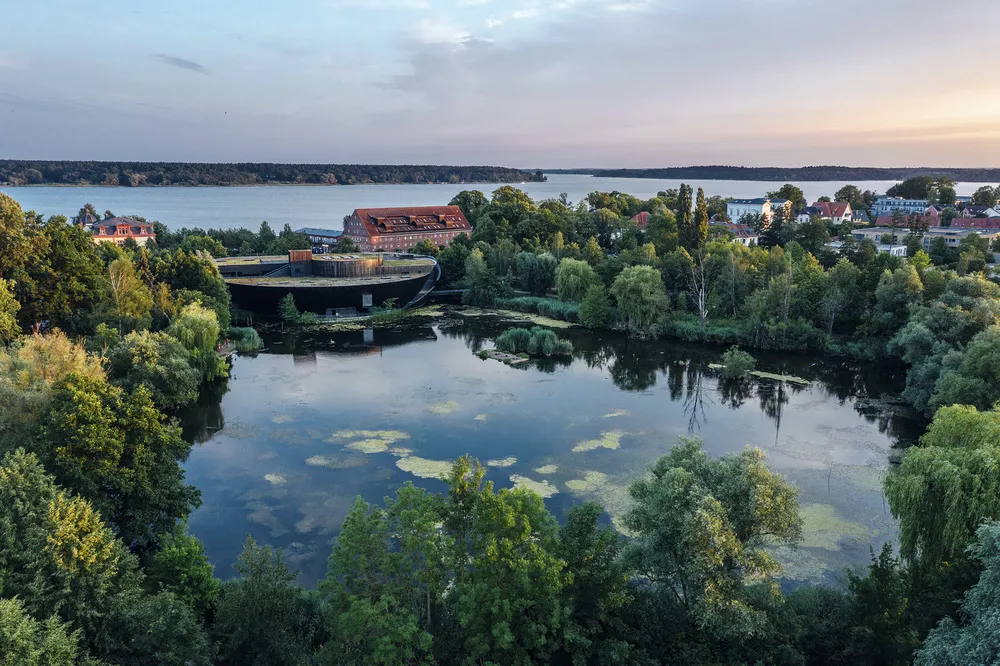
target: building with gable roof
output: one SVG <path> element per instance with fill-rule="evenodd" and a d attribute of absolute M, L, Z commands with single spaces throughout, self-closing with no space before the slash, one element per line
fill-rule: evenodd
<path fill-rule="evenodd" d="M 471 235 L 471 226 L 458 206 L 428 206 L 401 208 L 370 208 L 356 209 L 352 215 L 345 219 L 343 237 L 349 238 L 364 252 L 387 251 L 406 251 L 424 239 L 436 246 L 445 246 L 461 234 Z"/>

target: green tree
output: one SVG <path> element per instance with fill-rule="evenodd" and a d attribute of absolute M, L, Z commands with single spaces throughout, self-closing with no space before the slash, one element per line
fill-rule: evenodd
<path fill-rule="evenodd" d="M 708 233 L 708 227 L 709 217 L 703 189 L 699 187 L 697 191 L 696 203 L 693 221 L 693 226 L 687 239 L 691 246 L 685 245 L 685 248 L 690 252 L 703 247 Z"/>
<path fill-rule="evenodd" d="M 847 575 L 853 613 L 853 626 L 850 631 L 845 656 L 849 663 L 876 666 L 905 666 L 911 663 L 913 653 L 919 643 L 916 631 L 909 626 L 907 613 L 910 602 L 908 597 L 906 573 L 892 554 L 892 546 L 886 543 L 877 557 L 872 553 L 872 562 L 865 577 L 848 570 Z"/>
<path fill-rule="evenodd" d="M 28 224 L 24 213 L 19 203 L 5 193 L 0 193 L 0 279 L 9 278 L 14 270 L 23 266 L 27 263 L 30 257 L 30 241 L 28 235 Z"/>
<path fill-rule="evenodd" d="M 295 666 L 306 663 L 312 651 L 312 642 L 317 630 L 318 619 L 313 605 L 302 588 L 295 584 L 296 573 L 290 571 L 278 551 L 259 546 L 248 536 L 236 567 L 240 577 L 222 583 L 215 623 L 212 628 L 214 638 L 219 643 L 219 656 L 224 663 L 252 666 Z"/>
<path fill-rule="evenodd" d="M 471 225 L 475 226 L 478 217 L 481 210 L 489 204 L 489 200 L 481 191 L 475 190 L 465 190 L 457 194 L 448 204 L 458 206 Z"/>
<path fill-rule="evenodd" d="M 219 340 L 221 326 L 214 311 L 195 303 L 185 306 L 166 331 L 168 335 L 179 341 L 188 352 L 191 366 L 198 370 L 204 382 L 211 381 L 227 376 L 226 360 L 216 352 L 216 346 Z"/>
<path fill-rule="evenodd" d="M 599 283 L 600 281 L 595 271 L 587 262 L 566 258 L 561 261 L 556 269 L 555 280 L 557 293 L 560 300 L 579 302 L 585 297 L 589 288 Z"/>
<path fill-rule="evenodd" d="M 437 260 L 442 272 L 441 280 L 445 288 L 452 288 L 458 286 L 465 274 L 465 269 L 471 250 L 468 244 L 456 240 L 439 252 Z M 469 237 L 463 234 L 458 239 L 468 239 Z"/>
<path fill-rule="evenodd" d="M 205 618 L 214 608 L 220 594 L 220 584 L 214 575 L 214 568 L 207 556 L 202 542 L 188 532 L 186 524 L 181 523 L 161 539 L 160 548 L 149 556 L 145 568 L 147 589 L 152 593 L 169 592 L 189 607 L 197 617 Z"/>
<path fill-rule="evenodd" d="M 59 489 L 34 455 L 18 450 L 4 456 L 0 464 L 0 524 L 5 526 L 0 532 L 0 573 L 4 586 L 3 595 L 18 598 L 33 617 L 50 617 L 53 612 L 74 631 L 79 630 L 84 643 L 92 646 L 99 638 L 106 618 L 111 612 L 117 595 L 138 588 L 139 578 L 135 561 L 88 502 Z"/>
<path fill-rule="evenodd" d="M 549 253 L 538 255 L 527 252 L 521 252 L 516 257 L 516 274 L 520 288 L 536 296 L 543 296 L 554 283 L 557 265 L 555 258 Z"/>
<path fill-rule="evenodd" d="M 20 600 L 16 598 L 6 599 L 0 598 L 0 666 L 73 666 L 77 664 L 79 632 L 70 632 L 67 625 L 59 621 L 58 617 L 52 616 L 44 623 L 40 623 L 28 614 Z"/>
<path fill-rule="evenodd" d="M 423 239 L 413 246 L 410 250 L 411 253 L 428 256 L 437 257 L 441 249 L 428 239 Z"/>
<path fill-rule="evenodd" d="M 178 426 L 166 423 L 164 416 L 154 405 L 150 391 L 142 385 L 129 395 L 104 380 L 71 375 L 54 387 L 50 407 L 42 423 L 37 449 L 40 457 L 59 483 L 91 502 L 112 525 L 124 543 L 140 551 L 155 546 L 160 535 L 171 531 L 175 522 L 186 515 L 199 501 L 198 490 L 185 484 L 179 462 L 187 457 L 191 445 L 183 440 Z"/>
<path fill-rule="evenodd" d="M 137 588 L 115 597 L 115 602 L 105 621 L 95 652 L 107 663 L 135 666 L 154 664 L 166 666 L 210 666 L 212 652 L 206 632 L 194 613 L 185 603 L 168 591 L 150 595 Z"/>
<path fill-rule="evenodd" d="M 767 470 L 761 450 L 746 448 L 742 453 L 713 460 L 703 451 L 699 440 L 684 440 L 653 466 L 650 477 L 634 481 L 628 490 L 633 503 L 623 522 L 638 538 L 629 546 L 628 557 L 640 575 L 651 582 L 656 590 L 701 627 L 709 627 L 714 636 L 745 637 L 753 634 L 761 619 L 761 612 L 748 603 L 745 582 L 769 579 L 780 572 L 781 566 L 764 547 L 775 542 L 795 543 L 801 533 L 801 520 L 798 514 L 797 490 L 782 477 Z"/>
<path fill-rule="evenodd" d="M 923 288 L 919 275 L 913 265 L 906 265 L 892 272 L 886 271 L 879 281 L 875 294 L 875 303 L 874 312 L 871 320 L 872 332 L 893 335 L 907 322 L 909 305 L 919 302 Z"/>
<path fill-rule="evenodd" d="M 151 333 L 147 331 L 136 331 L 128 334 L 110 350 L 108 357 L 108 369 L 109 379 L 130 392 L 141 385 L 149 389 L 157 406 L 166 411 L 172 411 L 197 399 L 202 379 L 201 371 L 191 365 L 188 351 L 178 340 L 163 332 Z"/>
<path fill-rule="evenodd" d="M 127 323 L 129 328 L 141 327 L 143 323 L 149 321 L 153 305 L 152 295 L 144 283 L 139 279 L 132 261 L 126 257 L 121 257 L 113 261 L 109 267 L 109 283 L 112 296 L 114 300 L 114 309 L 119 321 L 119 329 L 124 332 Z"/>
<path fill-rule="evenodd" d="M 982 521 L 1000 519 L 1000 478 L 993 474 L 982 474 L 983 470 L 992 469 L 1000 457 L 1000 413 L 994 410 L 981 412 L 974 407 L 954 405 L 940 408 L 919 446 L 908 450 L 898 468 L 891 470 L 885 481 L 885 492 L 893 515 L 900 523 L 900 552 L 905 559 L 925 561 L 931 564 L 960 558 Z"/>
<path fill-rule="evenodd" d="M 13 295 L 10 282 L 0 278 L 0 344 L 7 344 L 19 337 L 21 332 L 17 320 L 17 314 L 20 309 L 20 304 Z"/>
<path fill-rule="evenodd" d="M 676 220 L 679 246 L 686 248 L 690 248 L 697 247 L 697 237 L 692 210 L 692 189 L 689 185 L 681 184 L 678 195 Z"/>
<path fill-rule="evenodd" d="M 982 569 L 978 582 L 967 592 L 962 603 L 958 622 L 946 616 L 929 635 L 918 652 L 914 661 L 915 666 L 986 666 L 996 663 L 996 657 L 1000 652 L 1000 523 L 988 522 L 978 528 L 975 541 L 968 547 L 969 556 L 980 564 Z"/>
<path fill-rule="evenodd" d="M 498 299 L 508 297 L 513 293 L 507 281 L 506 272 L 501 276 L 488 266 L 483 254 L 480 249 L 472 250 L 466 262 L 465 281 L 467 288 L 463 296 L 463 303 L 483 307 L 492 307 Z"/>
<path fill-rule="evenodd" d="M 995 189 L 990 186 L 981 186 L 972 196 L 972 205 L 979 206 L 994 207 L 997 203 L 997 194 Z"/>
<path fill-rule="evenodd" d="M 797 215 L 805 209 L 808 204 L 801 189 L 792 184 L 785 184 L 776 191 L 766 193 L 769 199 L 783 199 L 791 202 L 791 211 L 793 215 Z"/>
<path fill-rule="evenodd" d="M 601 263 L 604 259 L 604 253 L 595 237 L 591 236 L 587 241 L 582 251 L 582 259 L 592 267 Z"/>
<path fill-rule="evenodd" d="M 651 335 L 656 329 L 669 307 L 669 302 L 660 273 L 650 266 L 633 266 L 625 269 L 615 280 L 609 291 L 617 304 L 621 323 L 632 335 L 643 336 Z"/>
<path fill-rule="evenodd" d="M 164 252 L 157 256 L 153 266 L 153 270 L 156 280 L 167 284 L 173 292 L 179 296 L 183 305 L 197 302 L 215 312 L 220 329 L 226 331 L 231 324 L 230 303 L 229 292 L 218 270 L 216 263 L 210 256 L 191 253 L 179 249 L 172 252 Z"/>
<path fill-rule="evenodd" d="M 609 302 L 606 290 L 602 284 L 596 284 L 589 287 L 581 304 L 579 315 L 579 320 L 582 325 L 590 329 L 601 329 L 607 326 L 609 319 Z"/>

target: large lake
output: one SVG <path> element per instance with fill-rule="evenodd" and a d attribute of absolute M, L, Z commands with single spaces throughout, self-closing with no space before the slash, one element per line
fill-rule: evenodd
<path fill-rule="evenodd" d="M 37 187 L 4 187 L 0 189 L 17 199 L 25 210 L 33 210 L 47 216 L 61 214 L 72 216 L 86 203 L 92 203 L 100 212 L 109 209 L 120 215 L 137 215 L 166 224 L 170 228 L 190 227 L 217 228 L 245 227 L 256 229 L 263 219 L 279 229 L 286 222 L 294 228 L 309 227 L 341 229 L 343 218 L 356 208 L 447 204 L 462 189 L 479 189 L 488 194 L 501 184 L 437 185 L 400 185 L 302 186 L 126 188 L 41 186 Z M 548 182 L 516 184 L 536 200 L 555 198 L 564 192 L 575 203 L 593 191 L 621 191 L 644 199 L 653 197 L 659 191 L 680 186 L 680 180 L 609 178 L 556 174 L 548 176 Z M 691 184 L 703 187 L 707 196 L 758 197 L 779 187 L 779 183 L 743 181 L 704 181 Z M 832 196 L 845 182 L 808 182 L 797 184 L 811 203 L 823 195 Z M 862 189 L 884 192 L 895 181 L 855 182 Z M 971 195 L 981 183 L 960 183 L 956 188 L 959 195 Z"/>
<path fill-rule="evenodd" d="M 574 328 L 559 332 L 575 344 L 574 358 L 513 368 L 473 355 L 505 325 L 491 318 L 450 315 L 411 330 L 269 337 L 261 354 L 236 357 L 225 395 L 207 397 L 184 418 L 186 434 L 198 441 L 186 465 L 188 480 L 202 489 L 203 505 L 189 518 L 192 531 L 202 539 L 221 576 L 229 575 L 245 534 L 283 549 L 305 583 L 312 584 L 324 575 L 331 542 L 356 495 L 376 503 L 408 480 L 440 492 L 444 483 L 418 474 L 467 453 L 490 465 L 488 476 L 498 487 L 512 486 L 511 475 L 523 477 L 551 495 L 546 504 L 560 518 L 573 504 L 593 499 L 607 506 L 609 522 L 620 516 L 628 503 L 624 487 L 684 436 L 699 436 L 712 456 L 736 452 L 749 444 L 766 450 L 770 467 L 784 474 L 800 489 L 807 537 L 799 550 L 782 552 L 788 581 L 835 581 L 844 567 L 865 564 L 873 548 L 894 537 L 896 529 L 881 492 L 881 479 L 897 447 L 910 444 L 926 425 L 893 402 L 902 380 L 884 369 L 798 357 L 761 355 L 759 369 L 810 380 L 807 384 L 760 379 L 734 383 L 724 381 L 709 365 L 718 362 L 722 349 L 661 341 L 637 342 L 611 333 L 597 334 Z"/>

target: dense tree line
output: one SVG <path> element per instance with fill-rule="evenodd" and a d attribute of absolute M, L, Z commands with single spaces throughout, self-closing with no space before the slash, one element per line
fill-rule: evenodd
<path fill-rule="evenodd" d="M 794 168 L 770 167 L 701 166 L 641 169 L 573 170 L 556 170 L 549 173 L 583 173 L 600 177 L 644 178 L 665 179 L 759 181 L 790 182 L 896 180 L 927 176 L 935 178 L 944 177 L 953 181 L 968 182 L 1000 182 L 1000 168 L 892 168 L 825 166 L 811 166 Z"/>
<path fill-rule="evenodd" d="M 226 164 L 196 163 L 64 161 L 0 160 L 0 185 L 43 185 L 47 184 L 121 186 L 126 187 L 159 186 L 227 186 L 277 184 L 345 185 L 379 183 L 403 183 L 520 182 L 545 180 L 541 172 L 533 173 L 511 168 L 487 166 L 378 165 L 238 163 Z"/>
<path fill-rule="evenodd" d="M 0 662 L 14 664 L 575 664 L 991 664 L 999 650 L 1000 488 L 992 471 L 1000 458 L 1000 414 L 992 405 L 998 288 L 978 271 L 935 267 L 927 255 L 897 261 L 861 245 L 827 269 L 802 243 L 812 236 L 782 224 L 770 248 L 744 248 L 701 226 L 700 198 L 687 188 L 643 202 L 619 194 L 591 196 L 589 205 L 533 201 L 511 189 L 460 195 L 477 227 L 439 255 L 475 301 L 494 302 L 514 289 L 543 295 L 553 284 L 562 300 L 532 297 L 641 335 L 660 334 L 686 320 L 699 337 L 720 337 L 720 324 L 786 344 L 808 328 L 874 344 L 922 351 L 907 363 L 933 386 L 926 399 L 935 416 L 924 438 L 885 479 L 886 498 L 900 524 L 899 555 L 887 544 L 864 570 L 846 572 L 842 589 L 810 585 L 783 592 L 774 546 L 797 544 L 803 530 L 796 490 L 754 448 L 713 460 L 696 440 L 683 440 L 633 482 L 614 528 L 601 526 L 602 507 L 591 503 L 571 509 L 561 525 L 532 490 L 493 488 L 479 462 L 463 457 L 452 466 L 443 495 L 405 484 L 379 506 L 356 500 L 332 548 L 326 577 L 315 591 L 301 588 L 279 552 L 247 539 L 233 578 L 221 580 L 183 521 L 200 499 L 180 468 L 191 446 L 169 414 L 195 399 L 203 386 L 224 379 L 228 366 L 216 350 L 228 327 L 228 298 L 211 258 L 197 250 L 100 246 L 60 216 L 43 221 L 0 194 Z M 643 232 L 620 221 L 634 209 L 651 208 L 650 228 Z M 675 200 L 695 203 L 689 221 L 669 207 Z M 741 381 L 733 367 L 728 386 Z"/>

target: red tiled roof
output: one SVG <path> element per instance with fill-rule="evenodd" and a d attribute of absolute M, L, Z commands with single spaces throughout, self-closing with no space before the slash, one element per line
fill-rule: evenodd
<path fill-rule="evenodd" d="M 471 231 L 471 226 L 458 206 L 429 206 L 426 207 L 356 209 L 353 215 L 359 219 L 370 236 L 374 236 L 421 232 L 442 231 Z"/>
<path fill-rule="evenodd" d="M 636 224 L 639 229 L 645 229 L 648 225 L 650 213 L 643 211 L 631 218 Z"/>
<path fill-rule="evenodd" d="M 91 227 L 93 235 L 102 236 L 110 236 L 117 235 L 119 227 L 127 227 L 127 236 L 136 237 L 155 237 L 152 224 L 144 222 L 128 217 L 117 217 L 93 222 Z"/>
<path fill-rule="evenodd" d="M 880 227 L 894 227 L 892 226 L 906 227 L 910 226 L 911 215 L 904 216 L 898 225 L 894 225 L 893 220 L 891 215 L 882 215 L 877 218 L 873 226 Z M 936 215 L 918 215 L 913 217 L 918 221 L 922 221 L 930 227 L 941 227 L 941 222 L 940 217 Z"/>
<path fill-rule="evenodd" d="M 758 237 L 758 234 L 753 231 L 748 225 L 736 223 L 728 223 L 727 228 L 738 238 L 751 238 Z"/>
<path fill-rule="evenodd" d="M 956 218 L 952 220 L 951 228 L 982 229 L 1000 229 L 1000 218 Z"/>
<path fill-rule="evenodd" d="M 848 212 L 849 208 L 849 204 L 845 202 L 815 202 L 811 206 L 823 210 L 822 217 L 829 218 L 843 218 Z"/>

